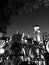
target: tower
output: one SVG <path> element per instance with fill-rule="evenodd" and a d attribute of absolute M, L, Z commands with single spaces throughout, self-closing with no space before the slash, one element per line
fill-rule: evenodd
<path fill-rule="evenodd" d="M 40 28 L 38 25 L 35 25 L 34 28 L 34 36 L 35 34 L 34 40 L 40 42 L 40 31 L 41 33 Z"/>

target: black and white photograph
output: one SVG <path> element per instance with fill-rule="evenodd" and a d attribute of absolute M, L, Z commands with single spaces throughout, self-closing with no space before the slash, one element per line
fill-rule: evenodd
<path fill-rule="evenodd" d="M 49 0 L 0 0 L 0 65 L 49 65 Z"/>

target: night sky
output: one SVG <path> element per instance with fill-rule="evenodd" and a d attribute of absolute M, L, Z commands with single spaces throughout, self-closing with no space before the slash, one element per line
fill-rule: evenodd
<path fill-rule="evenodd" d="M 12 18 L 9 20 L 14 22 L 14 23 L 8 27 L 7 32 L 8 35 L 13 35 L 13 32 L 15 34 L 17 30 L 21 33 L 25 33 L 25 35 L 26 35 L 30 34 L 28 35 L 33 36 L 33 29 L 34 25 L 39 25 L 40 29 L 41 29 L 41 33 L 46 32 L 44 31 L 49 32 L 49 7 L 41 7 L 37 9 L 36 9 L 31 12 L 25 14 L 17 15 L 19 16 L 14 15 L 10 17 Z"/>

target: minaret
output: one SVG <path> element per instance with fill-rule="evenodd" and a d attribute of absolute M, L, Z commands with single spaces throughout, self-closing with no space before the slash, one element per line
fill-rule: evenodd
<path fill-rule="evenodd" d="M 40 37 L 40 31 L 41 33 L 39 26 L 37 25 L 35 26 L 34 27 L 34 36 L 35 34 L 34 40 L 40 42 L 41 38 Z"/>

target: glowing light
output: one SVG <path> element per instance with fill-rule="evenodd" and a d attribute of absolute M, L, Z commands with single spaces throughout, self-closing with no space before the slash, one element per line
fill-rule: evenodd
<path fill-rule="evenodd" d="M 5 51 L 3 48 L 0 48 L 0 54 L 3 54 Z"/>
<path fill-rule="evenodd" d="M 25 43 L 27 43 L 27 40 L 25 40 Z"/>

